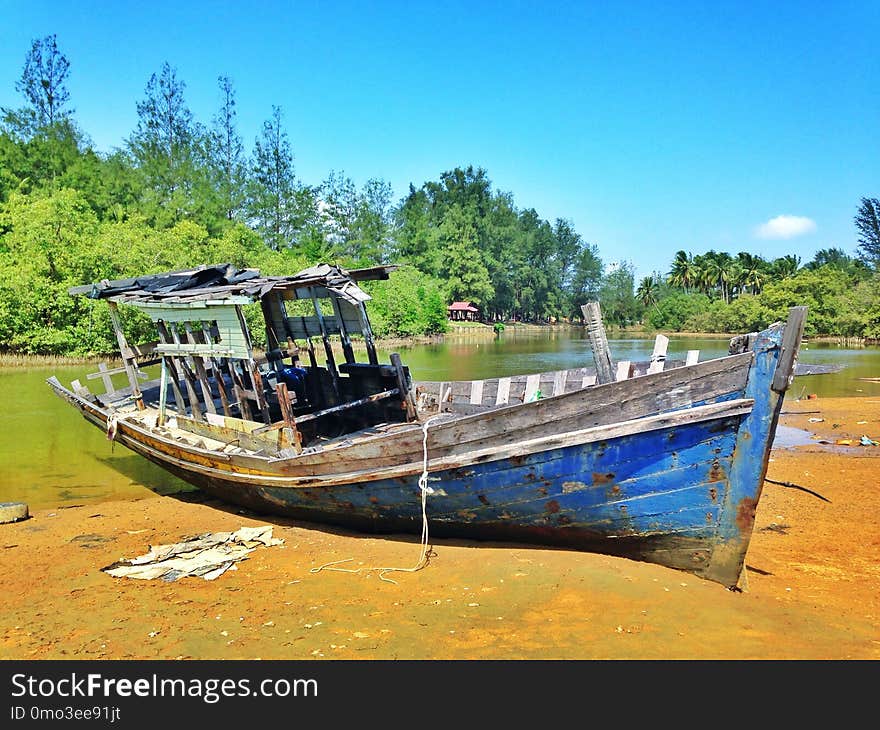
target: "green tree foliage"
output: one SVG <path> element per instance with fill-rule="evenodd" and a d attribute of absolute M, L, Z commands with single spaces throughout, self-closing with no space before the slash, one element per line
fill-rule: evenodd
<path fill-rule="evenodd" d="M 176 70 L 165 61 L 159 74 L 153 74 L 147 83 L 144 99 L 137 103 L 138 123 L 136 129 L 127 141 L 127 147 L 140 178 L 140 191 L 139 208 L 156 227 L 167 227 L 196 212 L 194 193 L 200 171 L 196 154 L 201 131 L 195 123 L 184 97 L 185 83 L 177 77 Z"/>
<path fill-rule="evenodd" d="M 418 334 L 440 334 L 448 330 L 446 305 L 442 292 L 444 282 L 425 275 L 413 267 L 405 266 L 391 274 L 389 281 L 379 281 L 366 285 L 373 299 L 370 305 L 371 321 L 376 337 L 408 337 Z"/>
<path fill-rule="evenodd" d="M 33 41 L 20 78 L 16 84 L 16 89 L 25 97 L 28 105 L 20 116 L 22 122 L 28 125 L 34 130 L 44 129 L 68 118 L 70 111 L 65 109 L 70 97 L 66 84 L 70 65 L 68 60 L 58 49 L 55 34 Z"/>
<path fill-rule="evenodd" d="M 229 77 L 221 76 L 218 81 L 221 98 L 221 107 L 213 119 L 211 129 L 206 140 L 207 146 L 206 154 L 210 171 L 210 178 L 223 217 L 228 221 L 241 220 L 246 200 L 247 163 L 241 138 L 237 130 L 235 90 Z"/>
<path fill-rule="evenodd" d="M 639 321 L 641 310 L 635 295 L 634 286 L 634 268 L 631 262 L 624 261 L 610 267 L 600 288 L 599 297 L 603 318 L 607 324 L 622 326 L 630 326 Z"/>
<path fill-rule="evenodd" d="M 319 220 L 317 201 L 311 189 L 298 183 L 294 169 L 294 160 L 288 136 L 282 125 L 282 112 L 279 106 L 273 106 L 271 118 L 263 122 L 261 137 L 256 140 L 252 160 L 252 173 L 249 189 L 248 211 L 249 219 L 270 247 L 276 250 L 299 244 L 306 247 L 315 245 L 315 230 Z M 323 243 L 323 237 L 318 234 L 319 244 Z"/>
<path fill-rule="evenodd" d="M 880 199 L 863 197 L 854 220 L 858 235 L 859 250 L 861 258 L 875 270 L 880 269 Z"/>

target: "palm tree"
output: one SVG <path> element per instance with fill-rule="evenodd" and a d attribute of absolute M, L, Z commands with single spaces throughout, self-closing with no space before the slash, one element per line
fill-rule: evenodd
<path fill-rule="evenodd" d="M 766 278 L 766 271 L 767 263 L 761 256 L 752 254 L 745 252 L 740 252 L 737 256 L 737 260 L 742 269 L 743 278 L 742 285 L 750 290 L 751 294 L 758 294 L 762 288 Z"/>
<path fill-rule="evenodd" d="M 652 275 L 642 279 L 637 289 L 636 294 L 637 299 L 647 308 L 657 303 L 658 280 Z"/>
<path fill-rule="evenodd" d="M 780 279 L 785 279 L 793 277 L 797 272 L 800 266 L 800 257 L 793 255 L 788 255 L 775 259 L 771 264 L 771 274 Z"/>
<path fill-rule="evenodd" d="M 684 289 L 685 293 L 695 284 L 695 269 L 693 261 L 690 255 L 680 249 L 675 255 L 668 279 L 669 283 L 680 288 Z"/>

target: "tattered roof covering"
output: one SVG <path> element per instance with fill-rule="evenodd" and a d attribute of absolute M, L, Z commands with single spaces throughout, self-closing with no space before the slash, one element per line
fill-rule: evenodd
<path fill-rule="evenodd" d="M 234 296 L 245 296 L 255 301 L 275 289 L 285 290 L 316 286 L 320 286 L 355 304 L 368 300 L 369 296 L 356 285 L 354 281 L 387 279 L 396 266 L 381 266 L 347 271 L 337 266 L 321 263 L 290 276 L 262 276 L 258 269 L 239 269 L 228 263 L 112 281 L 108 280 L 69 289 L 70 295 L 85 295 L 94 299 L 110 299 L 117 302 L 135 304 L 162 302 L 167 303 L 185 303 L 202 300 L 218 300 Z"/>

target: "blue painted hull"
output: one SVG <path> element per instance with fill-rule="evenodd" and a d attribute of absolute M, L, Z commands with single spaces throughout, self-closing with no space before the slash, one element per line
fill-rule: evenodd
<path fill-rule="evenodd" d="M 432 535 L 563 545 L 645 559 L 656 553 L 665 564 L 692 570 L 707 565 L 720 531 L 722 496 L 726 491 L 740 417 L 731 417 L 485 463 L 431 473 L 426 510 Z M 240 484 L 190 478 L 193 482 L 222 499 L 308 521 L 333 524 L 382 533 L 419 532 L 422 520 L 418 475 L 331 486 L 296 489 L 258 486 L 244 491 Z"/>

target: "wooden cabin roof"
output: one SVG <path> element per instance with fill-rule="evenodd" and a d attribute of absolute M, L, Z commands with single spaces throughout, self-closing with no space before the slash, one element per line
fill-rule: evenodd
<path fill-rule="evenodd" d="M 446 307 L 450 311 L 463 311 L 478 312 L 479 310 L 475 307 L 468 301 L 457 301 Z"/>
<path fill-rule="evenodd" d="M 207 300 L 226 300 L 236 297 L 245 297 L 252 301 L 258 300 L 273 290 L 293 290 L 316 286 L 326 288 L 342 298 L 356 304 L 368 300 L 369 296 L 356 285 L 355 281 L 387 279 L 396 266 L 381 266 L 347 271 L 338 266 L 321 263 L 289 276 L 263 276 L 258 269 L 239 269 L 228 263 L 117 280 L 104 280 L 88 285 L 74 287 L 68 290 L 71 295 L 84 295 L 96 299 L 107 299 L 117 302 L 132 304 L 176 303 L 181 304 Z"/>

